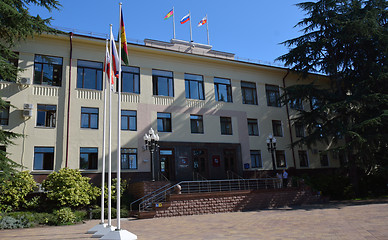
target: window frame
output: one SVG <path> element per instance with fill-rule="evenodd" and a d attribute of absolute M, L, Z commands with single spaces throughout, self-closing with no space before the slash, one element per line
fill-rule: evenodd
<path fill-rule="evenodd" d="M 263 168 L 262 156 L 261 155 L 261 150 L 250 150 L 251 167 L 252 168 L 260 169 Z M 254 156 L 258 156 L 258 157 L 254 159 L 252 157 Z"/>
<path fill-rule="evenodd" d="M 267 106 L 277 107 L 281 107 L 280 96 L 280 90 L 278 85 L 274 85 L 266 84 L 265 86 L 267 102 Z M 273 94 L 274 96 L 271 95 Z"/>
<path fill-rule="evenodd" d="M 7 106 L 3 106 L 6 108 L 0 108 L 0 126 L 7 126 L 9 125 L 10 109 L 10 102 L 6 101 L 8 102 L 6 102 Z M 6 116 L 3 116 L 4 115 Z"/>
<path fill-rule="evenodd" d="M 86 129 L 98 129 L 99 127 L 99 108 L 89 107 L 81 107 L 81 128 Z M 87 127 L 83 127 L 83 116 L 84 116 L 87 115 L 88 117 L 88 125 Z M 91 116 L 93 116 L 96 115 L 97 117 L 96 123 L 96 127 L 92 127 L 91 124 L 92 119 Z M 83 109 L 96 109 L 97 111 L 97 113 L 83 112 Z"/>
<path fill-rule="evenodd" d="M 138 168 L 138 156 L 137 149 L 135 148 L 121 148 L 121 153 L 120 157 L 121 161 L 121 170 L 137 170 Z M 123 168 L 124 164 L 123 163 L 123 156 L 127 156 L 128 164 L 126 164 L 127 166 L 127 168 Z M 133 163 L 132 165 L 133 160 L 130 160 L 131 155 L 132 156 L 135 156 L 135 167 L 133 167 Z M 125 151 L 130 150 L 127 152 Z M 133 151 L 135 152 L 130 152 Z"/>
<path fill-rule="evenodd" d="M 54 86 L 61 87 L 62 85 L 63 62 L 63 58 L 61 57 L 38 54 L 34 54 L 34 65 L 33 82 L 34 84 L 41 85 Z M 45 68 L 50 70 L 50 74 L 52 75 L 51 83 L 50 85 L 50 81 L 46 82 L 44 81 L 44 77 L 48 75 L 44 73 L 45 69 Z M 37 67 L 40 66 L 40 77 L 38 77 L 37 72 Z M 42 60 L 41 61 L 36 59 L 41 56 Z M 48 59 L 50 59 L 55 60 L 54 61 L 50 63 Z M 60 60 L 60 64 L 54 62 Z M 58 78 L 56 81 L 54 80 L 55 76 Z M 56 70 L 59 72 L 55 73 L 55 71 Z M 47 62 L 44 61 L 46 58 Z"/>
<path fill-rule="evenodd" d="M 273 136 L 276 137 L 283 137 L 284 135 L 283 128 L 281 120 L 272 120 L 272 124 Z"/>
<path fill-rule="evenodd" d="M 299 166 L 304 168 L 308 168 L 309 166 L 309 161 L 308 154 L 306 150 L 298 150 Z M 302 166 L 302 163 L 306 163 L 304 164 Z M 303 156 L 302 158 L 300 157 Z"/>
<path fill-rule="evenodd" d="M 260 132 L 259 134 L 258 120 L 257 119 L 253 119 L 249 118 L 247 119 L 248 131 L 248 135 L 251 136 L 259 136 Z"/>
<path fill-rule="evenodd" d="M 220 119 L 221 133 L 221 135 L 233 135 L 232 122 L 232 118 L 230 117 L 222 117 L 221 115 Z M 229 131 L 227 130 L 230 129 Z"/>
<path fill-rule="evenodd" d="M 135 110 L 128 110 L 122 109 L 121 112 L 121 130 L 128 131 L 137 131 L 137 111 Z M 123 128 L 123 123 L 126 122 L 127 124 L 127 128 Z M 132 126 L 131 121 L 131 119 L 134 119 L 134 126 Z M 128 112 L 133 114 L 135 115 L 127 114 L 125 113 Z"/>
<path fill-rule="evenodd" d="M 37 104 L 37 110 L 36 125 L 37 127 L 46 128 L 55 128 L 56 126 L 56 122 L 57 118 L 56 115 L 57 109 L 57 105 L 45 104 Z M 39 117 L 40 113 L 43 113 L 44 115 L 44 121 L 43 125 L 38 125 Z M 46 109 L 49 107 L 55 107 L 55 110 Z M 53 116 L 53 119 L 50 120 L 50 116 Z M 44 109 L 39 109 L 39 107 L 44 107 Z"/>
<path fill-rule="evenodd" d="M 187 99 L 205 100 L 204 89 L 204 79 L 202 75 L 195 74 L 185 73 L 184 77 L 185 79 L 185 95 Z M 196 84 L 197 94 L 198 97 L 194 97 L 191 90 L 192 90 L 191 86 L 193 86 L 190 84 Z M 201 80 L 195 79 L 195 77 L 200 78 L 201 78 Z"/>
<path fill-rule="evenodd" d="M 121 79 L 120 84 L 121 82 L 121 92 L 124 93 L 131 93 L 140 94 L 140 68 L 135 66 L 122 66 Z M 132 82 L 132 86 L 133 91 L 124 91 L 125 83 L 128 83 L 129 86 L 130 84 L 128 82 L 130 81 L 124 81 L 124 75 L 126 75 L 129 74 L 129 80 Z M 118 84 L 116 84 L 116 90 L 118 93 Z"/>
<path fill-rule="evenodd" d="M 79 169 L 82 170 L 98 170 L 98 147 L 80 147 L 79 156 Z M 83 168 L 82 157 L 81 159 L 82 154 L 86 154 L 87 156 L 87 162 L 83 164 L 87 164 L 88 167 L 87 168 Z M 97 151 L 95 152 L 91 152 L 87 151 L 87 149 L 92 150 L 92 149 Z M 82 151 L 83 150 L 85 151 Z M 91 162 L 92 161 L 94 162 Z"/>
<path fill-rule="evenodd" d="M 194 134 L 204 134 L 203 116 L 204 115 L 199 115 L 191 114 L 190 117 L 190 125 L 191 133 Z"/>
<path fill-rule="evenodd" d="M 256 105 L 258 105 L 257 92 L 256 83 L 253 82 L 241 81 L 241 85 L 242 99 L 243 104 Z M 248 92 L 250 92 L 253 97 L 253 100 L 248 102 L 246 97 Z M 246 86 L 243 86 L 244 85 Z M 249 86 L 250 85 L 252 86 Z"/>
<path fill-rule="evenodd" d="M 34 146 L 34 150 L 33 169 L 35 171 L 46 171 L 46 170 L 50 171 L 54 170 L 55 151 L 55 147 L 43 146 Z M 37 156 L 35 156 L 39 154 L 42 154 L 42 157 L 41 168 L 38 168 L 37 163 Z M 44 149 L 49 150 L 49 149 L 53 151 L 44 151 Z M 37 151 L 37 149 L 40 149 L 40 151 Z"/>
<path fill-rule="evenodd" d="M 275 153 L 276 163 L 276 167 L 279 168 L 287 168 L 287 162 L 286 155 L 284 150 L 276 150 Z M 284 160 L 284 165 L 281 165 L 281 160 Z M 282 158 L 284 159 L 280 159 L 280 156 L 284 157 Z"/>
<path fill-rule="evenodd" d="M 172 132 L 172 115 L 171 113 L 163 112 L 158 112 L 157 115 L 157 126 L 158 132 Z M 161 121 L 162 125 L 159 124 Z"/>
<path fill-rule="evenodd" d="M 299 123 L 295 123 L 294 125 L 295 131 L 295 136 L 300 138 L 305 137 L 305 129 L 304 125 Z"/>
<path fill-rule="evenodd" d="M 214 82 L 215 96 L 215 100 L 221 102 L 228 102 L 232 103 L 233 101 L 232 92 L 231 79 L 216 77 L 214 77 Z M 222 95 L 220 95 L 220 86 L 222 86 L 226 87 L 226 100 L 222 100 Z M 229 83 L 226 83 L 227 82 Z"/>
<path fill-rule="evenodd" d="M 11 78 L 5 79 L 0 75 L 0 81 L 13 82 L 15 82 L 17 80 L 16 76 L 17 78 L 17 73 L 19 58 L 19 52 L 13 52 L 16 56 L 16 58 L 11 58 L 7 60 L 8 62 L 9 63 L 15 67 L 14 77 L 10 79 Z"/>
<path fill-rule="evenodd" d="M 80 89 L 86 89 L 102 91 L 103 87 L 103 64 L 102 62 L 86 60 L 78 59 L 77 62 L 77 88 Z M 95 78 L 94 83 L 95 87 L 91 88 L 89 87 L 85 87 L 85 69 L 90 70 L 94 70 L 95 72 Z M 98 64 L 101 66 L 99 67 L 93 67 L 89 65 L 85 64 L 85 67 L 79 64 L 83 62 L 91 64 Z M 80 73 L 82 77 L 82 79 L 80 79 L 80 78 Z M 82 70 L 82 73 L 79 72 Z"/>
<path fill-rule="evenodd" d="M 302 99 L 293 99 L 295 100 L 290 100 L 290 103 L 289 104 L 291 109 L 298 110 L 303 110 L 304 108 Z"/>
<path fill-rule="evenodd" d="M 153 95 L 155 96 L 159 96 L 174 97 L 174 75 L 172 71 L 153 69 L 152 70 L 152 75 Z M 161 94 L 159 87 L 159 83 L 161 80 L 161 78 L 166 78 L 167 80 L 166 84 L 167 90 L 167 95 L 163 94 Z M 165 73 L 163 76 L 163 72 Z M 171 73 L 170 74 L 166 74 L 169 73 Z M 171 74 L 171 76 L 167 76 L 170 75 Z"/>
<path fill-rule="evenodd" d="M 320 151 L 319 152 L 320 166 L 323 167 L 328 167 L 330 166 L 329 157 L 327 152 L 323 153 L 324 152 Z M 324 162 L 325 160 L 327 163 L 328 164 L 323 164 Z M 326 159 L 324 159 L 322 158 L 326 157 Z"/>

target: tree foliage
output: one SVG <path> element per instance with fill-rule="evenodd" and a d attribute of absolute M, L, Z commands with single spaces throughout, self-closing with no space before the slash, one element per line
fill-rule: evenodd
<path fill-rule="evenodd" d="M 381 170 L 387 165 L 388 137 L 388 69 L 387 55 L 388 51 L 388 3 L 384 0 L 318 0 L 320 1 L 300 3 L 296 5 L 306 12 L 306 17 L 295 26 L 302 27 L 303 35 L 282 43 L 290 49 L 288 53 L 278 58 L 293 70 L 301 73 L 301 77 L 307 77 L 309 73 L 321 73 L 326 85 L 315 82 L 290 86 L 285 89 L 286 93 L 283 97 L 284 103 L 299 99 L 312 103 L 313 109 L 301 110 L 293 122 L 303 124 L 309 133 L 294 144 L 306 144 L 310 146 L 316 142 L 325 142 L 331 144 L 333 150 L 345 151 L 349 165 L 361 167 L 365 172 L 370 173 Z"/>

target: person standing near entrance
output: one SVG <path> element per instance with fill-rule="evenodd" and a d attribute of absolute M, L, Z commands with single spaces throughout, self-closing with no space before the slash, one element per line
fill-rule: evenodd
<path fill-rule="evenodd" d="M 282 174 L 283 180 L 283 187 L 286 188 L 288 183 L 288 174 L 284 168 L 283 172 L 283 176 Z"/>
<path fill-rule="evenodd" d="M 281 187 L 282 189 L 282 177 L 283 179 L 282 174 L 281 172 L 277 172 L 276 174 L 277 180 L 277 186 L 276 187 L 280 189 Z"/>

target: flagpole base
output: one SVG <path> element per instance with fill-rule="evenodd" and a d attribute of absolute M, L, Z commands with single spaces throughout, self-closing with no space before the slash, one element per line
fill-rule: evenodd
<path fill-rule="evenodd" d="M 90 229 L 85 233 L 89 234 L 93 234 L 104 228 L 106 228 L 107 224 L 105 223 L 100 223 L 96 225 Z"/>
<path fill-rule="evenodd" d="M 137 238 L 138 237 L 134 234 L 126 230 L 121 229 L 117 229 L 114 231 L 112 231 L 102 237 L 101 239 L 110 240 L 117 240 L 121 239 L 130 240 L 136 240 Z"/>
<path fill-rule="evenodd" d="M 117 228 L 113 226 L 106 226 L 106 227 L 97 232 L 92 235 L 92 238 L 100 238 L 104 236 L 110 232 L 115 230 Z"/>

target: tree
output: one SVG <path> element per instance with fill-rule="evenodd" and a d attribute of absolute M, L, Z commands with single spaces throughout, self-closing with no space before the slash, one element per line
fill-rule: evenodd
<path fill-rule="evenodd" d="M 51 18 L 46 19 L 42 19 L 39 15 L 35 16 L 31 16 L 28 11 L 28 6 L 32 4 L 43 7 L 50 11 L 53 9 L 57 9 L 60 5 L 58 1 L 54 0 L 2 0 L 0 3 L 0 79 L 15 82 L 17 77 L 17 73 L 20 71 L 14 63 L 18 57 L 12 50 L 16 43 L 24 40 L 29 37 L 34 37 L 35 34 L 40 34 L 44 32 L 53 33 L 59 32 L 49 26 Z M 7 157 L 6 151 L 0 150 L 0 169 L 1 171 L 0 178 L 8 177 L 15 171 L 15 167 L 20 166 Z M 0 146 L 7 146 L 11 144 L 13 139 L 21 135 L 0 129 Z M 11 105 L 0 98 L 0 110 L 9 108 Z"/>
<path fill-rule="evenodd" d="M 309 146 L 316 142 L 334 143 L 331 150 L 345 152 L 347 157 L 346 166 L 349 170 L 349 174 L 356 192 L 358 194 L 358 182 L 357 169 L 361 169 L 368 174 L 387 169 L 388 159 L 386 154 L 388 147 L 388 66 L 387 58 L 388 48 L 388 3 L 384 0 L 321 0 L 314 2 L 304 2 L 296 5 L 306 12 L 306 17 L 295 26 L 303 28 L 303 35 L 282 43 L 290 48 L 289 52 L 278 58 L 293 70 L 299 72 L 302 77 L 307 77 L 309 73 L 319 73 L 329 82 L 327 87 L 314 82 L 290 86 L 285 89 L 284 102 L 302 100 L 310 102 L 312 106 L 311 110 L 299 110 L 299 114 L 293 121 L 306 127 L 308 135 L 293 144 L 305 144 Z"/>

